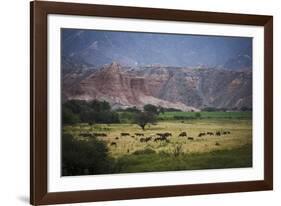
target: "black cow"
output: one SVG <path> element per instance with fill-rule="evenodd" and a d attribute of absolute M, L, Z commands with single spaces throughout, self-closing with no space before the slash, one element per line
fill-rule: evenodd
<path fill-rule="evenodd" d="M 104 133 L 94 133 L 92 134 L 98 137 L 106 137 L 108 135 Z"/>
<path fill-rule="evenodd" d="M 145 142 L 147 142 L 151 140 L 153 138 L 151 137 L 146 137 L 145 140 Z"/>
<path fill-rule="evenodd" d="M 140 138 L 140 142 L 147 142 L 151 140 L 153 138 L 151 137 L 146 137 L 144 138 Z"/>
<path fill-rule="evenodd" d="M 80 136 L 85 137 L 92 137 L 93 135 L 89 133 L 81 133 Z"/>
<path fill-rule="evenodd" d="M 166 138 L 170 136 L 172 136 L 172 134 L 167 132 L 163 133 L 158 133 L 156 134 L 162 138 Z"/>
<path fill-rule="evenodd" d="M 187 133 L 185 132 L 181 132 L 179 135 L 179 137 L 186 137 L 187 135 Z"/>
<path fill-rule="evenodd" d="M 165 137 L 158 137 L 154 139 L 155 142 L 160 141 L 164 141 L 169 142 L 167 138 L 168 137 L 163 136 Z"/>
<path fill-rule="evenodd" d="M 128 133 L 121 133 L 121 136 L 130 136 L 130 134 Z"/>
<path fill-rule="evenodd" d="M 172 134 L 168 132 L 165 132 L 164 135 L 168 137 L 171 136 L 172 136 Z"/>
<path fill-rule="evenodd" d="M 199 133 L 198 136 L 199 137 L 205 136 L 206 135 L 205 131 L 204 133 Z"/>

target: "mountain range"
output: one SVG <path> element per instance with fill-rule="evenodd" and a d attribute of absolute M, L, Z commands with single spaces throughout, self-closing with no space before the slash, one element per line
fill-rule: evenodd
<path fill-rule="evenodd" d="M 140 108 L 146 104 L 151 104 L 168 108 L 173 108 L 185 111 L 197 111 L 206 107 L 225 108 L 229 109 L 245 107 L 252 108 L 252 74 L 251 70 L 234 70 L 207 68 L 198 68 L 176 67 L 156 65 L 140 66 L 132 66 L 124 65 L 114 62 L 110 64 L 106 64 L 98 69 L 92 69 L 86 63 L 74 64 L 69 61 L 64 60 L 62 65 L 63 73 L 63 88 L 62 93 L 63 101 L 72 99 L 89 100 L 104 100 L 109 102 L 113 108 L 125 108 L 135 106 Z"/>
<path fill-rule="evenodd" d="M 244 37 L 190 35 L 136 32 L 87 30 L 63 28 L 61 32 L 62 42 L 61 47 L 62 91 L 63 102 L 70 99 L 92 100 L 96 99 L 108 101 L 113 108 L 123 108 L 135 106 L 141 108 L 146 104 L 150 104 L 187 111 L 196 111 L 208 107 L 233 109 L 245 107 L 252 108 L 252 38 Z"/>
<path fill-rule="evenodd" d="M 123 65 L 136 67 L 156 64 L 165 66 L 188 67 L 193 68 L 197 67 L 204 68 L 220 68 L 234 70 L 244 70 L 251 69 L 252 65 L 252 38 L 246 37 L 215 36 L 193 35 L 167 34 L 136 32 L 102 31 L 94 30 L 67 29 L 66 28 L 62 30 L 62 56 L 76 62 L 82 62 L 85 64 L 95 65 L 92 67 L 99 68 L 104 65 L 117 61 Z"/>

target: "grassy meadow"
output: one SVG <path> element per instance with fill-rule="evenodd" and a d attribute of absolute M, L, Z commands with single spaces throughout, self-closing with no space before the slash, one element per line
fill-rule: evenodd
<path fill-rule="evenodd" d="M 80 123 L 63 126 L 63 133 L 71 135 L 74 139 L 87 142 L 92 138 L 96 138 L 105 143 L 112 166 L 109 171 L 104 171 L 101 173 L 118 173 L 141 172 L 164 171 L 227 168 L 248 167 L 252 167 L 252 116 L 251 112 L 181 112 L 175 111 L 162 113 L 157 116 L 157 122 L 153 123 L 147 125 L 144 130 L 138 125 L 130 122 L 130 113 L 126 112 L 119 112 L 121 123 L 95 124 Z M 162 133 L 170 133 L 166 141 L 155 141 Z M 145 137 L 150 139 L 144 142 Z"/>

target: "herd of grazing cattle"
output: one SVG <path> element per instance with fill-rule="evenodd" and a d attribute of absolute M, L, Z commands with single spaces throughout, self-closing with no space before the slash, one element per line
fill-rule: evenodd
<path fill-rule="evenodd" d="M 169 137 L 171 137 L 174 135 L 170 132 L 158 133 L 145 137 L 145 133 L 135 133 L 133 134 L 122 132 L 119 137 L 115 137 L 115 141 L 110 142 L 110 146 L 115 146 L 116 148 L 119 139 L 123 137 L 129 137 L 133 138 L 141 143 L 146 143 L 150 141 L 159 142 L 164 142 L 168 143 L 170 142 Z M 197 137 L 210 136 L 221 136 L 230 134 L 230 131 L 221 131 L 211 132 L 207 131 L 209 132 L 200 132 L 197 136 Z M 80 133 L 80 136 L 85 137 L 107 137 L 107 134 L 105 133 Z M 177 135 L 174 136 L 185 138 L 188 138 L 186 139 L 192 141 L 196 138 L 187 135 L 187 132 L 182 132 Z M 219 146 L 219 144 L 215 144 L 218 146 Z"/>

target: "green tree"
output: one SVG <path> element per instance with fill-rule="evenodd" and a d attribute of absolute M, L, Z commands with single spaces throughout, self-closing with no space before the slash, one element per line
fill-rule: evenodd
<path fill-rule="evenodd" d="M 82 112 L 83 111 L 89 110 L 90 109 L 87 102 L 83 100 L 70 100 L 68 101 L 63 104 L 63 108 L 67 108 L 73 112 L 74 114 L 78 114 Z"/>
<path fill-rule="evenodd" d="M 89 107 L 96 112 L 109 111 L 111 110 L 110 104 L 108 102 L 104 101 L 92 100 L 94 101 L 89 102 Z"/>
<path fill-rule="evenodd" d="M 154 114 L 153 113 L 145 112 L 138 112 L 140 113 L 136 113 L 135 118 L 135 123 L 140 126 L 143 130 L 145 130 L 145 126 L 150 123 L 154 123 L 156 122 L 156 118 Z"/>
<path fill-rule="evenodd" d="M 151 104 L 146 104 L 146 106 L 145 104 L 143 108 L 145 112 L 151 113 L 157 115 L 159 114 L 158 107 Z"/>
<path fill-rule="evenodd" d="M 109 103 L 105 101 L 101 101 L 95 100 L 89 102 L 82 100 L 69 100 L 63 104 L 63 123 L 66 124 L 71 124 L 79 122 L 92 123 L 118 123 L 120 122 L 118 113 L 114 111 L 111 111 L 111 107 Z"/>
<path fill-rule="evenodd" d="M 159 106 L 158 109 L 159 113 L 165 114 L 163 113 L 165 113 L 165 109 L 163 107 Z"/>

